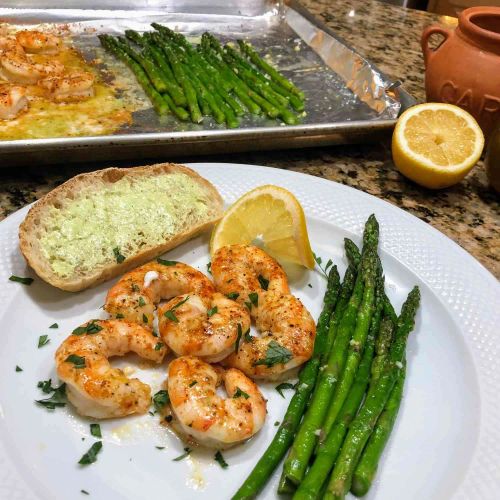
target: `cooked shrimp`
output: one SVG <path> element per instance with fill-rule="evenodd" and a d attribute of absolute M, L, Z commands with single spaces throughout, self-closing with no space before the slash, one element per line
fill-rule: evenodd
<path fill-rule="evenodd" d="M 237 368 L 249 376 L 256 379 L 272 379 L 281 378 L 285 373 L 307 361 L 312 355 L 316 330 L 314 321 L 310 314 L 298 298 L 290 294 L 282 294 L 275 292 L 266 292 L 260 296 L 256 327 L 262 335 L 244 339 L 240 343 L 238 349 L 223 361 L 224 365 Z"/>
<path fill-rule="evenodd" d="M 49 77 L 38 82 L 40 86 L 48 91 L 50 98 L 57 102 L 80 101 L 93 96 L 94 94 L 94 75 L 88 72 L 76 72 L 66 75 Z"/>
<path fill-rule="evenodd" d="M 286 274 L 278 262 L 261 249 L 254 246 L 237 244 L 221 247 L 212 258 L 211 270 L 218 291 L 230 296 L 233 295 L 240 304 L 252 304 L 251 313 L 254 318 L 257 313 L 259 300 L 252 299 L 253 294 L 261 295 L 266 290 L 287 294 L 290 293 Z"/>
<path fill-rule="evenodd" d="M 24 49 L 27 53 L 48 54 L 57 54 L 60 50 L 62 43 L 61 38 L 52 34 L 33 30 L 26 30 L 16 33 L 16 40 Z"/>
<path fill-rule="evenodd" d="M 10 120 L 15 118 L 22 112 L 28 108 L 28 100 L 26 97 L 26 89 L 20 86 L 7 84 L 0 85 L 0 120 Z"/>
<path fill-rule="evenodd" d="M 134 352 L 143 358 L 160 363 L 167 352 L 167 347 L 151 334 L 152 332 L 135 323 L 113 320 L 93 320 L 76 329 L 73 334 L 66 338 L 56 352 L 55 357 L 58 376 L 67 384 L 67 397 L 80 414 L 96 418 L 110 418 L 124 416 L 135 413 L 145 413 L 151 405 L 151 391 L 149 386 L 139 380 L 126 377 L 122 370 L 111 367 L 108 358 L 112 356 L 121 356 L 129 352 Z"/>
<path fill-rule="evenodd" d="M 208 308 L 212 296 L 215 291 L 214 285 L 204 274 L 188 265 L 179 262 L 163 261 L 160 258 L 158 262 L 153 261 L 127 273 L 108 291 L 104 308 L 109 313 L 116 317 L 143 324 L 152 328 L 155 306 L 160 300 L 168 300 L 183 294 L 195 295 L 199 297 Z"/>
<path fill-rule="evenodd" d="M 171 407 L 182 433 L 191 437 L 202 445 L 219 449 L 229 447 L 248 439 L 258 432 L 263 426 L 266 416 L 266 401 L 255 383 L 238 370 L 234 369 L 225 370 L 210 365 L 195 357 L 183 356 L 172 361 L 169 366 L 167 384 Z M 217 394 L 216 389 L 223 381 L 228 397 L 224 398 Z"/>
<path fill-rule="evenodd" d="M 8 52 L 12 52 L 18 55 L 24 55 L 24 50 L 22 46 L 18 43 L 16 39 L 12 37 L 0 36 L 0 56 Z"/>
<path fill-rule="evenodd" d="M 64 70 L 64 66 L 57 61 L 49 61 L 41 63 L 36 63 L 31 60 L 25 55 L 12 52 L 5 52 L 0 58 L 0 64 L 3 76 L 10 81 L 17 83 L 28 84 L 33 84 L 42 78 L 52 75 L 56 75 L 61 74 Z"/>
<path fill-rule="evenodd" d="M 162 305 L 158 309 L 159 331 L 165 343 L 178 355 L 192 355 L 197 356 L 208 362 L 216 362 L 222 360 L 234 351 L 238 336 L 247 331 L 250 326 L 250 317 L 247 309 L 239 304 L 219 293 L 213 293 L 208 304 L 196 295 L 182 295 Z"/>
<path fill-rule="evenodd" d="M 240 342 L 238 351 L 232 353 L 224 360 L 224 364 L 242 370 L 245 374 L 254 378 L 280 378 L 283 374 L 305 362 L 311 357 L 315 335 L 315 323 L 309 312 L 297 298 L 290 294 L 286 274 L 275 260 L 258 247 L 243 245 L 230 245 L 217 250 L 212 260 L 211 270 L 218 290 L 227 294 L 235 294 L 237 300 L 245 303 L 256 321 L 256 326 L 261 335 L 246 341 Z"/>

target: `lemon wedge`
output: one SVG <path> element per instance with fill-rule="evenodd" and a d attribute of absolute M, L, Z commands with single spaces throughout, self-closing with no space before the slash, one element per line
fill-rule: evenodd
<path fill-rule="evenodd" d="M 286 189 L 273 185 L 264 185 L 252 190 L 244 195 L 228 208 L 223 217 L 215 227 L 211 236 L 210 249 L 211 254 L 223 246 L 234 244 L 254 244 L 262 248 L 280 262 L 292 262 L 312 269 L 315 263 L 309 240 L 304 212 L 299 202 L 293 194 Z"/>
<path fill-rule="evenodd" d="M 398 120 L 392 139 L 392 152 L 395 165 L 402 174 L 421 185 L 433 189 L 438 189 L 451 186 L 461 181 L 478 161 L 484 146 L 484 136 L 477 122 L 469 113 L 454 105 L 439 103 L 427 103 L 412 107 L 405 111 Z"/>

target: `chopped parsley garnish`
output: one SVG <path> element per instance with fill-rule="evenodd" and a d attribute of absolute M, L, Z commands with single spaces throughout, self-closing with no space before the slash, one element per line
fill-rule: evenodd
<path fill-rule="evenodd" d="M 193 380 L 189 385 L 189 387 L 191 387 L 195 386 L 198 382 L 195 380 Z"/>
<path fill-rule="evenodd" d="M 154 395 L 152 399 L 154 405 L 156 409 L 160 411 L 165 405 L 169 403 L 169 396 L 167 391 L 165 390 L 161 390 L 154 394 Z"/>
<path fill-rule="evenodd" d="M 82 357 L 75 354 L 70 354 L 65 360 L 65 362 L 69 362 L 74 364 L 75 369 L 80 369 L 85 368 L 86 364 L 85 357 Z"/>
<path fill-rule="evenodd" d="M 191 452 L 192 451 L 190 448 L 186 447 L 185 449 L 184 447 L 184 453 L 181 455 L 171 460 L 176 461 L 180 461 L 187 457 Z"/>
<path fill-rule="evenodd" d="M 274 424 L 274 426 L 279 426 L 280 424 L 280 422 L 279 421 L 275 421 Z"/>
<path fill-rule="evenodd" d="M 214 456 L 214 459 L 218 462 L 220 466 L 224 469 L 228 467 L 228 463 L 225 460 L 221 452 L 219 451 L 217 451 Z"/>
<path fill-rule="evenodd" d="M 313 288 L 311 283 L 307 283 L 309 284 L 307 285 L 309 288 Z"/>
<path fill-rule="evenodd" d="M 273 366 L 277 364 L 284 364 L 288 362 L 292 357 L 292 353 L 288 349 L 284 347 L 274 340 L 271 340 L 269 344 L 267 349 L 265 358 L 258 360 L 254 364 L 254 366 L 263 365 L 269 367 Z"/>
<path fill-rule="evenodd" d="M 163 446 L 155 446 L 156 449 L 161 450 L 165 449 L 165 447 Z"/>
<path fill-rule="evenodd" d="M 160 342 L 159 342 L 155 345 L 154 349 L 155 351 L 159 351 L 164 345 L 164 343 Z"/>
<path fill-rule="evenodd" d="M 54 391 L 51 397 L 46 399 L 40 400 L 36 400 L 35 402 L 49 410 L 53 410 L 57 407 L 64 407 L 66 403 L 66 384 L 62 383 L 58 388 L 54 388 L 50 387 L 50 379 L 49 381 L 39 382 L 37 387 L 41 387 L 43 392 L 48 393 Z M 46 386 L 47 382 L 48 382 L 48 387 Z M 39 385 L 43 383 L 43 386 Z"/>
<path fill-rule="evenodd" d="M 123 319 L 124 317 L 125 316 L 121 313 L 119 313 L 115 315 L 116 319 Z"/>
<path fill-rule="evenodd" d="M 212 274 L 211 267 L 211 262 L 208 262 L 206 268 L 207 266 L 207 272 L 210 274 Z"/>
<path fill-rule="evenodd" d="M 143 313 L 142 318 L 143 322 L 147 324 L 148 323 L 148 319 L 146 315 L 144 314 Z"/>
<path fill-rule="evenodd" d="M 233 394 L 233 399 L 240 398 L 238 397 L 243 397 L 246 399 L 247 399 L 251 396 L 245 392 L 238 387 L 237 388 L 237 389 L 234 395 Z"/>
<path fill-rule="evenodd" d="M 239 297 L 239 293 L 235 292 L 231 292 L 226 295 L 229 299 L 234 300 L 235 300 Z"/>
<path fill-rule="evenodd" d="M 101 451 L 103 444 L 102 446 L 102 441 L 96 441 L 90 448 L 81 458 L 78 462 L 81 465 L 88 465 L 93 463 L 96 462 L 97 458 L 97 454 Z"/>
<path fill-rule="evenodd" d="M 242 335 L 242 328 L 240 323 L 238 323 L 237 328 L 237 338 L 235 344 L 235 352 L 238 352 L 241 339 Z"/>
<path fill-rule="evenodd" d="M 253 293 L 249 293 L 248 296 L 253 306 L 258 306 L 258 294 L 255 292 L 251 292 Z"/>
<path fill-rule="evenodd" d="M 174 311 L 187 301 L 189 298 L 189 294 L 186 298 L 179 302 L 170 309 L 165 312 L 164 315 L 168 319 L 177 323 L 179 322 L 178 319 L 175 314 Z"/>
<path fill-rule="evenodd" d="M 258 278 L 258 280 L 260 284 L 262 289 L 266 291 L 268 290 L 269 282 L 269 280 L 265 278 L 261 275 L 259 275 Z"/>
<path fill-rule="evenodd" d="M 154 337 L 158 338 L 159 336 L 159 334 L 153 330 L 152 333 L 153 337 Z"/>
<path fill-rule="evenodd" d="M 140 295 L 138 302 L 139 306 L 141 306 L 141 307 L 146 305 L 146 303 L 143 297 L 141 296 Z"/>
<path fill-rule="evenodd" d="M 125 256 L 120 253 L 120 251 L 119 247 L 116 247 L 112 249 L 117 263 L 121 263 L 125 260 Z"/>
<path fill-rule="evenodd" d="M 173 266 L 177 264 L 177 261 L 166 260 L 161 258 L 157 258 L 157 262 L 162 265 L 169 266 Z"/>
<path fill-rule="evenodd" d="M 50 342 L 50 338 L 49 340 L 48 335 L 41 335 L 38 340 L 38 348 L 40 348 L 46 345 Z"/>
<path fill-rule="evenodd" d="M 286 382 L 284 382 L 275 387 L 276 390 L 284 399 L 285 397 L 282 391 L 285 390 L 290 389 L 294 389 L 295 386 L 293 384 Z"/>
<path fill-rule="evenodd" d="M 51 383 L 51 379 L 49 379 L 47 380 L 38 382 L 37 387 L 41 389 L 44 393 L 48 394 L 56 390 L 56 389 L 52 387 Z"/>
<path fill-rule="evenodd" d="M 328 278 L 328 272 L 329 268 L 333 265 L 333 263 L 331 259 L 329 259 L 324 267 L 322 267 L 322 258 L 313 253 L 314 259 L 320 270 L 323 275 L 327 278 Z"/>
<path fill-rule="evenodd" d="M 136 284 L 132 284 L 131 288 L 132 290 L 132 292 L 139 292 L 140 290 L 139 286 Z"/>
<path fill-rule="evenodd" d="M 250 333 L 250 327 L 244 334 L 244 338 L 245 342 L 252 342 L 253 340 L 253 338 Z"/>
<path fill-rule="evenodd" d="M 100 429 L 100 424 L 95 423 L 91 423 L 93 424 L 90 424 L 90 431 L 91 435 L 98 438 L 102 438 L 101 427 Z"/>
<path fill-rule="evenodd" d="M 17 365 L 16 364 L 15 371 L 18 372 L 22 372 L 23 370 L 22 368 Z"/>
<path fill-rule="evenodd" d="M 9 278 L 10 281 L 17 282 L 26 285 L 31 285 L 34 280 L 33 278 L 27 277 L 21 277 L 13 275 L 12 274 Z"/>
<path fill-rule="evenodd" d="M 88 493 L 87 491 L 82 489 L 81 492 L 81 493 L 85 495 L 89 495 L 89 491 Z"/>
<path fill-rule="evenodd" d="M 51 329 L 55 329 L 59 328 L 59 327 L 58 323 L 54 323 L 48 327 Z"/>
<path fill-rule="evenodd" d="M 218 312 L 218 308 L 219 307 L 215 306 L 213 307 L 207 311 L 207 314 L 209 318 Z"/>
<path fill-rule="evenodd" d="M 96 320 L 92 320 L 84 326 L 77 327 L 72 333 L 74 335 L 92 334 L 96 334 L 97 333 L 103 329 L 100 325 L 96 323 Z"/>
<path fill-rule="evenodd" d="M 248 301 L 245 301 L 244 303 L 248 310 L 251 311 L 252 305 L 252 303 Z"/>

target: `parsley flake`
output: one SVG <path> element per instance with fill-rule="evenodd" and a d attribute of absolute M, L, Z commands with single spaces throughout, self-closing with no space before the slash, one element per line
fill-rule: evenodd
<path fill-rule="evenodd" d="M 140 287 L 136 284 L 134 284 L 136 283 L 132 284 L 131 288 L 132 292 L 138 292 L 140 291 Z"/>
<path fill-rule="evenodd" d="M 85 357 L 82 357 L 75 354 L 70 354 L 65 360 L 65 362 L 69 362 L 74 364 L 75 369 L 80 369 L 85 368 L 86 364 Z"/>
<path fill-rule="evenodd" d="M 189 387 L 191 387 L 195 386 L 198 382 L 195 380 L 193 380 L 189 385 Z"/>
<path fill-rule="evenodd" d="M 59 327 L 58 323 L 54 323 L 48 327 L 51 329 L 55 329 L 59 328 Z"/>
<path fill-rule="evenodd" d="M 165 390 L 161 390 L 156 393 L 155 394 L 152 399 L 154 405 L 156 409 L 160 411 L 165 405 L 169 403 L 169 396 L 167 391 Z"/>
<path fill-rule="evenodd" d="M 213 307 L 207 311 L 207 314 L 209 318 L 218 312 L 218 308 L 219 307 L 215 306 Z"/>
<path fill-rule="evenodd" d="M 154 349 L 155 351 L 159 351 L 164 345 L 164 343 L 160 342 L 159 342 L 155 345 Z"/>
<path fill-rule="evenodd" d="M 250 327 L 244 334 L 244 338 L 245 342 L 252 342 L 253 340 L 253 338 L 250 333 Z"/>
<path fill-rule="evenodd" d="M 115 317 L 117 319 L 123 319 L 124 317 L 125 316 L 121 313 L 117 313 Z"/>
<path fill-rule="evenodd" d="M 211 262 L 207 263 L 206 268 L 207 266 L 207 272 L 212 275 L 211 266 Z"/>
<path fill-rule="evenodd" d="M 148 319 L 146 315 L 144 314 L 143 313 L 142 318 L 143 322 L 147 324 L 148 323 Z"/>
<path fill-rule="evenodd" d="M 228 467 L 228 463 L 225 460 L 221 452 L 219 451 L 217 451 L 214 456 L 214 459 L 218 462 L 220 466 L 224 469 Z"/>
<path fill-rule="evenodd" d="M 48 335 L 43 335 L 39 337 L 38 342 L 38 348 L 40 348 L 46 345 L 50 342 L 50 338 L 49 340 Z"/>
<path fill-rule="evenodd" d="M 228 299 L 235 300 L 239 297 L 239 293 L 235 292 L 231 292 L 226 295 Z"/>
<path fill-rule="evenodd" d="M 294 389 L 295 386 L 293 384 L 286 382 L 284 382 L 275 387 L 275 389 L 284 399 L 285 397 L 282 391 L 285 390 L 290 389 Z"/>
<path fill-rule="evenodd" d="M 102 441 L 96 441 L 90 448 L 81 458 L 78 462 L 81 465 L 88 465 L 93 463 L 96 462 L 97 458 L 97 454 L 101 451 L 103 444 L 102 446 Z"/>
<path fill-rule="evenodd" d="M 139 296 L 138 303 L 140 307 L 141 305 L 141 307 L 146 305 L 146 303 L 143 297 L 141 296 Z"/>
<path fill-rule="evenodd" d="M 166 260 L 161 258 L 157 258 L 157 262 L 162 265 L 169 266 L 173 266 L 177 264 L 177 261 Z"/>
<path fill-rule="evenodd" d="M 251 396 L 245 392 L 238 387 L 237 387 L 236 391 L 233 396 L 233 399 L 240 398 L 238 397 L 243 397 L 246 399 L 247 399 Z"/>
<path fill-rule="evenodd" d="M 292 357 L 292 352 L 274 340 L 271 340 L 269 344 L 267 349 L 265 358 L 258 360 L 254 363 L 254 366 L 263 365 L 269 367 L 273 366 L 277 364 L 284 364 L 288 362 Z"/>
<path fill-rule="evenodd" d="M 49 379 L 47 380 L 38 382 L 37 387 L 41 389 L 44 393 L 48 394 L 56 390 L 51 385 L 51 379 Z"/>
<path fill-rule="evenodd" d="M 333 263 L 331 259 L 329 259 L 324 267 L 320 264 L 322 264 L 322 258 L 314 253 L 313 254 L 314 259 L 320 270 L 323 275 L 328 279 L 328 272 L 329 268 L 333 265 Z"/>
<path fill-rule="evenodd" d="M 35 402 L 49 410 L 53 410 L 57 407 L 64 407 L 66 403 L 66 391 L 65 393 L 66 384 L 62 383 L 58 388 L 54 388 L 50 387 L 50 378 L 49 381 L 40 382 L 38 383 L 38 387 L 42 388 L 43 392 L 48 393 L 54 391 L 51 397 L 46 399 L 40 400 L 36 400 Z M 48 382 L 49 388 L 45 385 Z M 43 388 L 40 384 L 44 384 Z"/>
<path fill-rule="evenodd" d="M 165 447 L 163 446 L 155 446 L 156 449 L 161 450 L 165 449 Z"/>
<path fill-rule="evenodd" d="M 86 325 L 77 327 L 72 333 L 74 335 L 92 334 L 96 334 L 97 333 L 103 329 L 100 325 L 96 323 L 96 320 L 89 321 Z"/>
<path fill-rule="evenodd" d="M 307 285 L 309 288 L 313 288 L 311 283 L 307 283 L 309 284 Z"/>
<path fill-rule="evenodd" d="M 184 453 L 181 455 L 171 460 L 176 461 L 180 461 L 187 457 L 191 452 L 193 450 L 187 447 L 185 448 L 184 449 Z"/>
<path fill-rule="evenodd" d="M 242 335 L 242 328 L 240 323 L 238 323 L 237 328 L 237 338 L 235 344 L 235 352 L 238 352 L 241 339 Z"/>
<path fill-rule="evenodd" d="M 248 294 L 248 298 L 249 298 L 252 305 L 256 307 L 258 306 L 258 294 L 255 292 L 253 292 Z"/>
<path fill-rule="evenodd" d="M 258 278 L 258 280 L 262 289 L 266 291 L 268 290 L 269 282 L 269 280 L 265 278 L 261 275 L 259 275 Z"/>
<path fill-rule="evenodd" d="M 81 493 L 85 495 L 89 495 L 89 491 L 88 493 L 87 491 L 83 489 L 82 488 Z"/>
<path fill-rule="evenodd" d="M 189 299 L 189 294 L 186 298 L 179 302 L 170 309 L 165 312 L 164 315 L 168 319 L 177 323 L 179 322 L 178 319 L 175 314 L 174 311 L 182 305 Z"/>
<path fill-rule="evenodd" d="M 119 247 L 116 247 L 112 249 L 117 263 L 119 264 L 123 262 L 125 260 L 125 256 L 120 253 L 120 251 Z"/>
<path fill-rule="evenodd" d="M 31 285 L 34 280 L 33 278 L 27 277 L 21 277 L 13 275 L 12 274 L 9 278 L 10 281 L 17 282 L 28 286 Z"/>
<path fill-rule="evenodd" d="M 17 365 L 16 364 L 15 371 L 18 372 L 22 372 L 23 370 L 22 368 Z"/>
<path fill-rule="evenodd" d="M 90 424 L 90 431 L 91 435 L 98 438 L 102 438 L 101 427 L 100 429 L 100 424 L 95 423 L 91 423 L 93 424 Z"/>

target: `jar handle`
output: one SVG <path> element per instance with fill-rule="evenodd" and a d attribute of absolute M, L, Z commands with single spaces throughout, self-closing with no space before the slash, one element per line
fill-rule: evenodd
<path fill-rule="evenodd" d="M 424 61 L 425 65 L 426 65 L 434 53 L 440 48 L 442 43 L 437 49 L 433 50 L 429 47 L 428 42 L 429 38 L 434 34 L 439 34 L 443 36 L 445 40 L 443 42 L 451 35 L 451 31 L 447 29 L 437 25 L 433 25 L 425 28 L 422 34 L 421 40 L 421 44 L 424 57 Z"/>

